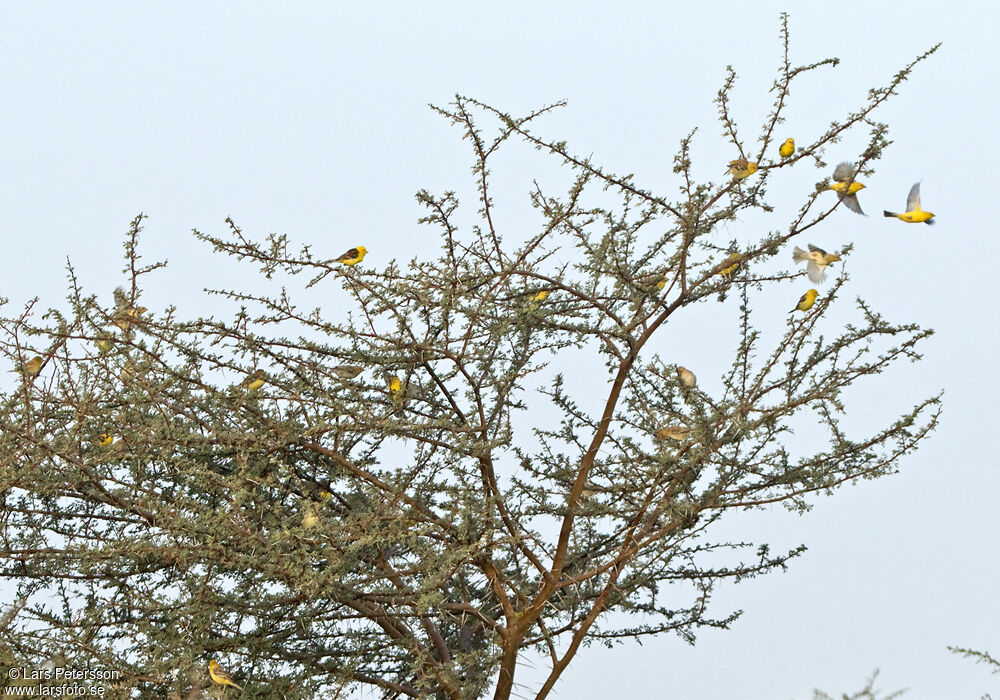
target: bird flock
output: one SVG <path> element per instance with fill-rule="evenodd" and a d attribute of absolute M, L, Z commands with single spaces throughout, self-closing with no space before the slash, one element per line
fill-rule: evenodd
<path fill-rule="evenodd" d="M 857 214 L 864 215 L 857 194 L 866 186 L 856 180 L 857 171 L 849 162 L 841 162 L 834 170 L 831 184 L 826 188 L 837 193 L 840 202 Z M 813 283 L 818 284 L 826 280 L 826 267 L 842 259 L 839 255 L 830 253 L 810 243 L 805 251 L 796 245 L 792 254 L 794 263 L 806 263 L 806 274 Z M 134 305 L 121 287 L 114 291 L 115 308 L 111 315 L 111 324 L 127 334 L 132 327 L 140 323 L 147 308 Z M 883 216 L 909 223 L 933 224 L 934 213 L 922 209 L 919 182 L 910 189 L 904 212 L 898 213 L 885 210 Z M 396 413 L 402 410 L 409 401 L 420 397 L 420 388 L 402 380 L 398 375 L 386 373 L 386 388 Z M 246 395 L 256 394 L 268 381 L 266 371 L 256 368 L 236 386 Z M 36 355 L 12 370 L 28 382 L 38 376 L 48 359 Z M 728 172 L 737 180 L 747 179 L 759 169 L 758 163 L 741 158 L 729 162 Z M 660 427 L 654 434 L 658 439 L 685 442 L 692 430 L 683 424 Z M 210 659 L 208 673 L 212 681 L 222 687 L 229 686 L 242 690 L 217 660 Z M 713 273 L 729 278 L 742 266 L 743 258 L 739 253 L 733 253 L 716 267 Z M 367 248 L 357 245 L 332 261 L 351 268 L 365 259 Z M 527 294 L 524 311 L 530 314 L 537 312 L 550 293 L 548 289 Z M 338 365 L 331 370 L 340 381 L 352 380 L 364 371 L 363 367 L 355 365 Z M 816 289 L 808 289 L 790 313 L 810 311 L 820 293 Z M 675 369 L 678 380 L 686 391 L 696 387 L 695 373 L 678 364 Z M 664 289 L 667 281 L 666 274 L 656 273 L 641 280 L 643 288 L 649 291 Z M 105 354 L 113 348 L 114 335 L 104 332 L 95 340 L 100 354 Z M 777 150 L 783 161 L 795 153 L 795 139 L 787 138 Z M 109 433 L 101 433 L 93 440 L 100 448 L 108 448 L 115 444 L 115 436 Z M 303 518 L 303 527 L 312 528 L 319 522 L 313 509 L 306 509 Z"/>
<path fill-rule="evenodd" d="M 826 188 L 837 193 L 840 202 L 852 211 L 860 215 L 865 215 L 858 200 L 858 192 L 866 187 L 856 179 L 857 170 L 850 162 L 842 162 L 835 167 L 832 177 L 833 182 Z M 807 277 L 817 285 L 826 280 L 826 266 L 841 260 L 840 255 L 832 254 L 809 243 L 807 251 L 796 246 L 793 251 L 793 262 L 798 263 L 806 262 Z M 934 213 L 922 209 L 919 181 L 912 186 L 907 198 L 906 211 L 899 213 L 883 210 L 884 217 L 896 218 L 906 223 L 917 223 L 934 224 Z M 758 164 L 743 157 L 729 162 L 728 172 L 737 180 L 743 180 L 758 170 Z M 818 297 L 818 290 L 811 289 L 802 295 L 790 313 L 810 310 Z M 720 275 L 729 276 L 737 269 L 742 258 L 738 253 L 733 253 L 728 260 L 719 265 L 715 272 Z M 778 153 L 782 160 L 789 158 L 796 152 L 794 138 L 788 138 L 779 146 Z"/>

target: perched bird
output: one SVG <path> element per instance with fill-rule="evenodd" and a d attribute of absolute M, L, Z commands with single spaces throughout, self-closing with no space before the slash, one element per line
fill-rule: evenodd
<path fill-rule="evenodd" d="M 111 445 L 114 441 L 114 435 L 107 433 L 102 433 L 97 436 L 96 441 L 99 447 L 106 447 Z"/>
<path fill-rule="evenodd" d="M 209 663 L 209 673 L 211 680 L 217 684 L 224 686 L 228 685 L 236 688 L 242 691 L 244 689 L 235 683 L 229 673 L 221 667 L 215 659 L 211 659 Z"/>
<path fill-rule="evenodd" d="M 756 172 L 759 165 L 755 162 L 749 161 L 745 158 L 740 158 L 729 162 L 728 172 L 737 180 L 742 180 Z"/>
<path fill-rule="evenodd" d="M 533 294 L 529 293 L 525 307 L 528 312 L 533 312 L 537 311 L 550 294 L 550 291 L 544 289 Z"/>
<path fill-rule="evenodd" d="M 741 254 L 737 253 L 732 253 L 724 262 L 717 266 L 716 271 L 717 275 L 728 277 L 735 273 L 740 267 L 742 260 Z"/>
<path fill-rule="evenodd" d="M 123 331 L 127 331 L 131 326 L 139 321 L 141 315 L 148 310 L 146 307 L 139 306 L 137 307 L 130 301 L 127 294 L 123 288 L 119 286 L 115 289 L 113 293 L 115 301 L 115 309 L 112 316 L 112 323 Z"/>
<path fill-rule="evenodd" d="M 667 426 L 656 431 L 656 437 L 660 439 L 670 439 L 680 442 L 686 439 L 691 431 L 690 428 L 679 426 Z"/>
<path fill-rule="evenodd" d="M 812 308 L 818 295 L 818 291 L 815 289 L 811 289 L 804 293 L 800 298 L 795 308 L 790 313 L 794 313 L 795 310 L 805 312 Z"/>
<path fill-rule="evenodd" d="M 387 379 L 389 393 L 393 401 L 393 403 L 400 407 L 404 405 L 405 399 L 405 391 L 401 379 L 396 375 L 390 375 Z"/>
<path fill-rule="evenodd" d="M 676 368 L 676 372 L 681 382 L 688 388 L 693 388 L 696 384 L 696 375 L 688 369 L 679 365 Z"/>
<path fill-rule="evenodd" d="M 358 246 L 349 250 L 334 260 L 347 266 L 353 266 L 362 261 L 367 253 L 367 249 L 363 246 Z"/>
<path fill-rule="evenodd" d="M 33 377 L 39 374 L 44 363 L 43 357 L 37 356 L 27 361 L 12 371 L 12 372 L 19 373 L 25 377 Z"/>
<path fill-rule="evenodd" d="M 302 521 L 303 528 L 308 529 L 315 527 L 318 524 L 319 520 L 317 516 L 311 507 L 307 507 L 304 511 Z"/>
<path fill-rule="evenodd" d="M 113 349 L 113 337 L 111 334 L 102 332 L 98 334 L 95 342 L 99 352 L 102 355 L 106 354 Z"/>
<path fill-rule="evenodd" d="M 816 283 L 820 283 L 826 279 L 826 275 L 825 268 L 834 262 L 842 260 L 839 255 L 828 253 L 822 249 L 808 243 L 808 252 L 796 246 L 793 251 L 793 261 L 797 263 L 808 261 L 807 266 L 807 274 L 810 280 Z"/>
<path fill-rule="evenodd" d="M 793 138 L 787 138 L 779 148 L 779 155 L 782 159 L 786 159 L 793 155 L 795 151 L 795 143 Z"/>
<path fill-rule="evenodd" d="M 907 198 L 906 211 L 903 213 L 895 213 L 888 211 L 884 211 L 884 216 L 897 218 L 907 223 L 925 223 L 929 225 L 934 224 L 933 218 L 935 215 L 931 212 L 925 211 L 921 209 L 920 191 L 920 182 L 913 184 Z"/>
<path fill-rule="evenodd" d="M 351 379 L 356 377 L 364 371 L 363 366 L 349 365 L 338 365 L 332 369 L 333 373 L 338 377 L 342 379 Z"/>
<path fill-rule="evenodd" d="M 642 290 L 651 293 L 663 290 L 667 283 L 667 278 L 666 273 L 657 272 L 645 276 L 640 279 L 638 285 Z"/>
<path fill-rule="evenodd" d="M 266 372 L 261 369 L 255 370 L 238 385 L 249 393 L 257 392 L 266 382 Z"/>
<path fill-rule="evenodd" d="M 841 201 L 848 208 L 856 213 L 864 215 L 857 198 L 856 193 L 866 186 L 861 183 L 855 181 L 856 173 L 855 167 L 848 162 L 841 162 L 835 169 L 833 176 L 834 183 L 828 188 L 837 192 Z"/>

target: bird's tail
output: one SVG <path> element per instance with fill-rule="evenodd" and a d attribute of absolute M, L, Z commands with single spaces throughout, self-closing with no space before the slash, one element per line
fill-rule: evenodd
<path fill-rule="evenodd" d="M 796 246 L 793 250 L 793 261 L 797 263 L 804 261 L 808 259 L 808 252 Z"/>
<path fill-rule="evenodd" d="M 898 214 L 885 210 L 884 209 L 883 215 L 884 213 L 884 217 L 897 218 L 898 218 Z"/>

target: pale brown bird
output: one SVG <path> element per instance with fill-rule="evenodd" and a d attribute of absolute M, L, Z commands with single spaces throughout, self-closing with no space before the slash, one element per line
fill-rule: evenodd
<path fill-rule="evenodd" d="M 793 251 L 793 261 L 797 263 L 808 261 L 807 266 L 807 274 L 810 280 L 816 283 L 820 283 L 826 279 L 826 275 L 825 268 L 834 262 L 842 260 L 839 255 L 827 253 L 826 251 L 811 244 L 808 244 L 808 252 L 796 246 Z"/>
<path fill-rule="evenodd" d="M 135 306 L 130 302 L 127 294 L 122 287 L 117 287 L 113 293 L 116 305 L 112 318 L 112 324 L 126 332 L 133 324 L 139 322 L 141 315 L 148 310 L 146 307 L 139 306 Z"/>
<path fill-rule="evenodd" d="M 338 377 L 342 379 L 351 379 L 356 377 L 364 371 L 364 367 L 353 365 L 340 365 L 333 367 L 332 372 Z"/>
<path fill-rule="evenodd" d="M 693 388 L 696 384 L 696 378 L 695 374 L 685 367 L 678 365 L 676 368 L 676 372 L 681 382 L 688 388 Z"/>
<path fill-rule="evenodd" d="M 691 432 L 691 429 L 683 426 L 667 426 L 656 431 L 656 437 L 662 439 L 670 439 L 680 442 L 685 440 Z"/>
<path fill-rule="evenodd" d="M 35 356 L 10 372 L 18 373 L 25 377 L 32 377 L 37 376 L 40 372 L 44 363 L 43 357 Z"/>

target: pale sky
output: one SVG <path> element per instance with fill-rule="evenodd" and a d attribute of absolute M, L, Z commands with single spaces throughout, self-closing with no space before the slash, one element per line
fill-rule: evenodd
<path fill-rule="evenodd" d="M 865 433 L 930 394 L 945 390 L 943 424 L 919 452 L 903 460 L 900 474 L 816 498 L 814 511 L 800 517 L 776 508 L 733 517 L 725 532 L 732 538 L 772 542 L 776 551 L 804 543 L 810 548 L 786 572 L 719 588 L 713 613 L 746 610 L 731 631 L 702 630 L 694 647 L 674 636 L 581 652 L 557 689 L 560 698 L 807 699 L 817 687 L 832 693 L 856 690 L 877 667 L 883 691 L 909 687 L 908 700 L 1000 694 L 1000 677 L 946 651 L 953 644 L 1000 652 L 999 470 L 991 439 L 995 432 L 997 313 L 993 305 L 992 264 L 1000 254 L 990 210 L 997 149 L 995 39 L 1000 13 L 993 3 L 707 3 L 673 8 L 671 3 L 482 3 L 294 3 L 1 3 L 0 8 L 0 234 L 4 243 L 2 295 L 16 308 L 36 294 L 45 306 L 63 304 L 67 256 L 85 287 L 107 300 L 121 276 L 123 234 L 135 213 L 149 214 L 142 251 L 147 261 L 168 257 L 171 265 L 151 278 L 142 304 L 157 309 L 175 303 L 187 317 L 207 312 L 202 287 L 256 288 L 257 273 L 211 255 L 189 232 L 222 233 L 230 215 L 252 236 L 283 232 L 326 258 L 363 243 L 373 266 L 438 253 L 438 238 L 417 223 L 416 190 L 456 190 L 464 198 L 466 231 L 475 221 L 470 147 L 427 103 L 445 104 L 458 92 L 516 114 L 565 98 L 569 105 L 535 126 L 544 136 L 568 140 L 570 148 L 669 196 L 677 191 L 671 161 L 681 138 L 696 126 L 695 171 L 720 174 L 730 155 L 711 104 L 729 63 L 740 75 L 732 106 L 745 140 L 753 139 L 774 98 L 768 92 L 779 61 L 778 13 L 789 8 L 793 64 L 837 55 L 842 64 L 814 73 L 792 92 L 784 133 L 804 142 L 861 105 L 869 88 L 881 86 L 918 53 L 944 42 L 875 118 L 890 123 L 892 143 L 862 197 L 868 219 L 839 210 L 808 241 L 831 250 L 853 241 L 847 301 L 859 294 L 893 322 L 913 322 L 936 329 L 921 363 L 897 365 L 855 392 L 845 427 Z M 514 242 L 538 224 L 526 200 L 533 176 L 566 177 L 532 150 L 516 149 L 496 164 L 498 224 Z M 771 181 L 771 217 L 731 223 L 718 240 L 747 242 L 765 230 L 784 229 L 804 196 L 824 174 L 804 162 L 798 174 Z M 711 385 L 726 368 L 736 335 L 696 315 L 686 322 L 697 332 L 675 342 L 700 357 L 699 380 Z M 937 227 L 910 226 L 881 217 L 882 208 L 901 210 L 912 182 L 921 180 L 924 207 L 937 213 Z M 829 149 L 826 160 L 854 159 L 862 146 L 861 134 Z M 541 682 L 542 672 L 521 667 L 517 678 L 526 696 Z M 781 318 L 800 293 L 790 288 L 773 296 Z M 346 302 L 332 294 L 320 301 L 331 316 Z"/>

